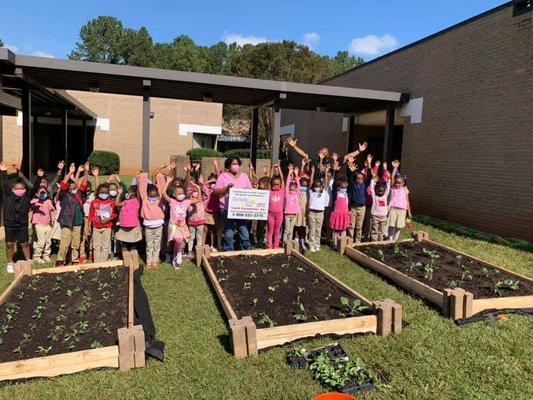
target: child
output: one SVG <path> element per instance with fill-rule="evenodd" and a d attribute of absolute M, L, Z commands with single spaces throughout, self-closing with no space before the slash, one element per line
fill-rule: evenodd
<path fill-rule="evenodd" d="M 79 263 L 79 256 L 81 236 L 81 232 L 83 224 L 83 205 L 85 200 L 87 183 L 83 179 L 78 186 L 73 176 L 76 169 L 74 162 L 69 166 L 69 170 L 60 184 L 60 189 L 58 195 L 58 199 L 60 203 L 60 210 L 58 218 L 58 222 L 61 228 L 61 233 L 60 246 L 57 259 L 56 266 L 61 266 L 65 264 L 67 254 L 70 249 L 72 263 Z"/>
<path fill-rule="evenodd" d="M 257 220 L 255 234 L 255 242 L 257 247 L 262 248 L 266 247 L 267 220 Z M 270 190 L 270 178 L 267 170 L 266 175 L 261 176 L 258 180 L 257 185 L 257 189 L 262 190 Z"/>
<path fill-rule="evenodd" d="M 217 236 L 218 209 L 219 199 L 213 192 L 216 181 L 216 174 L 210 174 L 206 184 L 204 184 L 202 191 L 202 196 L 204 204 L 205 213 L 204 214 L 204 237 L 209 238 L 209 242 L 211 247 L 211 251 L 216 251 L 215 240 Z"/>
<path fill-rule="evenodd" d="M 324 187 L 329 185 L 327 174 L 325 183 L 320 180 L 314 180 L 315 172 L 315 168 L 313 165 L 311 176 L 313 183 L 312 190 L 309 194 L 308 206 L 309 208 L 308 216 L 309 232 L 309 246 L 312 253 L 320 250 L 320 241 L 322 228 L 324 217 L 324 210 L 329 200 L 326 194 Z"/>
<path fill-rule="evenodd" d="M 380 241 L 385 239 L 388 234 L 387 230 L 388 226 L 388 197 L 390 189 L 390 181 L 386 182 L 386 185 L 378 181 L 378 176 L 373 172 L 374 176 L 370 183 L 370 194 L 372 201 L 371 209 L 370 236 L 371 241 Z"/>
<path fill-rule="evenodd" d="M 164 210 L 164 204 L 162 198 L 162 194 L 165 190 L 165 178 L 163 174 L 156 174 L 156 185 L 148 185 L 148 173 L 142 172 L 135 177 L 138 184 L 138 190 L 141 201 L 141 215 L 143 222 L 146 244 L 146 263 L 148 269 L 155 269 L 159 265 L 163 228 L 165 215 Z"/>
<path fill-rule="evenodd" d="M 86 179 L 87 186 L 86 195 L 86 199 L 83 205 L 84 221 L 81 243 L 80 244 L 80 263 L 83 263 L 86 259 L 93 260 L 92 251 L 91 224 L 88 217 L 89 217 L 90 205 L 95 198 L 95 195 L 92 189 L 93 188 L 92 183 Z M 99 185 L 99 178 L 98 180 L 99 168 L 94 166 L 91 171 L 95 179 L 95 186 L 98 187 Z M 87 175 L 89 171 L 89 166 L 90 165 L 86 164 L 85 173 Z"/>
<path fill-rule="evenodd" d="M 366 195 L 367 185 L 365 181 L 363 173 L 359 172 L 349 173 L 350 193 L 350 215 L 351 215 L 349 227 L 349 233 L 350 237 L 354 238 L 356 243 L 360 243 L 362 239 L 363 227 L 366 209 Z"/>
<path fill-rule="evenodd" d="M 189 232 L 186 224 L 187 212 L 189 207 L 199 201 L 198 197 L 194 200 L 186 198 L 185 191 L 182 186 L 173 186 L 173 197 L 168 196 L 165 189 L 163 193 L 163 197 L 170 207 L 170 217 L 167 242 L 174 241 L 172 263 L 174 269 L 179 270 L 182 262 L 182 248 L 184 243 L 189 237 Z M 173 181 L 169 180 L 166 185 L 167 189 Z"/>
<path fill-rule="evenodd" d="M 296 234 L 300 244 L 300 249 L 306 249 L 307 224 L 308 204 L 308 188 L 309 182 L 308 178 L 304 177 L 300 177 L 299 180 L 300 189 L 299 190 L 299 209 L 295 222 Z"/>
<path fill-rule="evenodd" d="M 30 201 L 30 219 L 32 224 L 34 236 L 33 249 L 33 260 L 41 264 L 46 262 L 50 262 L 51 245 L 52 237 L 51 238 L 53 224 L 55 217 L 55 209 L 53 204 L 49 197 L 47 190 L 42 186 L 37 190 L 36 197 Z"/>
<path fill-rule="evenodd" d="M 300 209 L 300 180 L 298 176 L 298 168 L 293 168 L 293 166 L 289 164 L 289 169 L 288 178 L 285 195 L 284 220 L 285 229 L 284 230 L 283 240 L 288 241 L 293 239 L 293 233 L 294 229 Z"/>
<path fill-rule="evenodd" d="M 138 191 L 136 186 L 130 186 L 122 201 L 122 188 L 119 189 L 119 195 L 116 199 L 116 206 L 120 207 L 119 220 L 120 227 L 117 232 L 115 237 L 121 244 L 122 252 L 136 250 L 136 244 L 142 240 L 142 231 L 141 231 L 139 218 L 140 202 L 138 196 Z"/>
<path fill-rule="evenodd" d="M 201 187 L 193 183 L 195 190 L 190 193 L 190 198 L 197 201 L 188 208 L 189 217 L 188 220 L 189 238 L 188 245 L 189 259 L 193 259 L 193 251 L 195 240 L 196 242 L 196 246 L 203 246 L 204 242 L 204 234 L 203 236 L 205 220 L 205 204 L 202 195 Z M 203 183 L 203 179 L 199 176 L 199 182 L 201 186 Z"/>
<path fill-rule="evenodd" d="M 41 178 L 45 175 L 43 170 L 38 170 L 37 174 L 37 178 L 32 189 L 27 190 L 23 182 L 19 179 L 16 180 L 12 187 L 7 180 L 7 166 L 2 162 L 0 162 L 0 181 L 3 187 L 3 203 L 7 264 L 7 273 L 14 273 L 14 259 L 15 245 L 18 241 L 22 249 L 25 260 L 30 260 L 30 253 L 28 229 L 28 215 L 30 208 L 30 203 L 40 185 Z"/>
<path fill-rule="evenodd" d="M 405 178 L 401 175 L 397 175 L 398 170 L 400 163 L 398 160 L 392 161 L 393 171 L 391 177 L 392 186 L 390 190 L 389 210 L 388 221 L 388 238 L 395 241 L 399 239 L 401 229 L 405 227 L 406 217 L 406 213 L 411 219 L 411 212 L 409 200 L 409 193 L 405 185 Z"/>
<path fill-rule="evenodd" d="M 346 230 L 350 224 L 350 213 L 348 209 L 348 195 L 347 191 L 348 187 L 348 182 L 344 177 L 337 180 L 337 191 L 334 205 L 334 209 L 330 216 L 329 223 L 333 233 L 333 241 L 335 248 L 337 245 L 340 237 L 346 236 Z"/>
<path fill-rule="evenodd" d="M 272 172 L 272 177 L 270 181 L 270 192 L 268 216 L 267 227 L 267 248 L 271 249 L 279 247 L 280 241 L 281 228 L 283 220 L 284 189 L 283 176 L 279 165 L 275 165 Z"/>
<path fill-rule="evenodd" d="M 115 201 L 110 198 L 109 191 L 109 183 L 101 183 L 96 190 L 96 197 L 90 205 L 89 217 L 88 218 L 92 225 L 92 230 L 93 252 L 94 262 L 102 262 L 108 260 L 111 249 L 111 236 L 113 227 L 113 223 L 117 217 Z"/>

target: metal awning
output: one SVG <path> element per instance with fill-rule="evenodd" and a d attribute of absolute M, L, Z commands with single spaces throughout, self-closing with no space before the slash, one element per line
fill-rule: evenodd
<path fill-rule="evenodd" d="M 29 78 L 45 87 L 65 90 L 96 91 L 108 93 L 143 96 L 143 86 L 150 85 L 151 97 L 172 98 L 186 100 L 205 101 L 252 106 L 266 106 L 279 101 L 282 108 L 305 110 L 319 110 L 331 112 L 346 113 L 364 112 L 383 109 L 408 100 L 408 95 L 402 93 L 333 86 L 296 83 L 189 72 L 119 65 L 18 55 L 0 47 L 0 71 L 5 72 L 7 68 L 20 69 L 24 76 Z"/>

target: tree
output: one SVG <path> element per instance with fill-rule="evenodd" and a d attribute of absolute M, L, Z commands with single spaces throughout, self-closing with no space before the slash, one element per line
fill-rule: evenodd
<path fill-rule="evenodd" d="M 2 40 L 1 38 L 0 41 L 0 47 L 3 47 L 4 45 L 3 41 Z"/>
<path fill-rule="evenodd" d="M 122 43 L 119 52 L 124 64 L 137 66 L 148 67 L 152 66 L 154 62 L 154 47 L 152 38 L 145 27 L 142 27 L 138 30 L 128 28 L 123 31 L 121 43 Z"/>

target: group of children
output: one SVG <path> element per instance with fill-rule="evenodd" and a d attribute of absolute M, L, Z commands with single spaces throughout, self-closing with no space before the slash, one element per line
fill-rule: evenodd
<path fill-rule="evenodd" d="M 213 250 L 226 248 L 222 209 L 222 198 L 216 182 L 222 173 L 214 160 L 214 173 L 205 178 L 198 163 L 185 167 L 185 178 L 174 177 L 175 163 L 159 168 L 152 176 L 142 170 L 134 176 L 128 188 L 117 175 L 111 175 L 107 182 L 99 183 L 99 169 L 86 163 L 77 167 L 72 163 L 63 175 L 66 163 L 60 162 L 54 179 L 51 183 L 41 169 L 37 171 L 35 183 L 30 183 L 14 165 L 16 179 L 12 185 L 7 178 L 8 167 L 0 162 L 0 176 L 3 187 L 4 224 L 6 235 L 7 271 L 13 273 L 15 245 L 19 244 L 26 260 L 31 258 L 38 263 L 49 263 L 54 239 L 59 243 L 56 264 L 105 261 L 125 250 L 144 249 L 147 268 L 156 268 L 163 258 L 179 269 L 184 257 L 191 257 L 195 246 L 203 246 L 207 241 Z M 303 158 L 300 167 L 289 165 L 285 175 L 279 164 L 264 170 L 259 178 L 250 164 L 250 186 L 270 192 L 268 219 L 264 221 L 250 221 L 249 226 L 255 247 L 278 248 L 283 241 L 297 239 L 302 249 L 319 250 L 323 233 L 331 234 L 334 245 L 347 233 L 357 241 L 370 240 L 396 239 L 411 213 L 405 179 L 399 172 L 399 161 L 392 161 L 392 173 L 388 171 L 387 163 L 372 162 L 372 155 L 367 155 L 363 168 L 357 168 L 356 158 L 366 147 L 366 143 L 340 161 L 337 154 L 321 149 L 316 160 L 312 162 L 293 140 L 289 143 Z M 29 246 L 28 222 L 32 227 L 33 255 Z M 95 187 L 94 192 L 89 176 L 93 176 Z"/>

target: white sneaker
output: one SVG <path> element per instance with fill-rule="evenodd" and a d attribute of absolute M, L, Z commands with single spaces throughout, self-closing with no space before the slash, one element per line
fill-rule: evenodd
<path fill-rule="evenodd" d="M 316 252 L 317 250 L 315 246 L 313 245 L 309 245 L 309 251 L 312 252 Z"/>
<path fill-rule="evenodd" d="M 211 246 L 211 252 L 215 253 L 218 252 L 217 248 L 213 246 Z"/>
<path fill-rule="evenodd" d="M 172 259 L 172 264 L 175 269 L 179 270 L 182 263 L 182 254 L 180 253 L 179 252 L 173 260 Z"/>
<path fill-rule="evenodd" d="M 320 251 L 320 246 L 316 246 L 315 249 L 315 251 L 318 251 L 316 252 Z"/>
<path fill-rule="evenodd" d="M 46 262 L 41 258 L 37 258 L 32 261 L 39 263 L 37 264 L 43 264 Z"/>
<path fill-rule="evenodd" d="M 7 273 L 14 273 L 14 263 L 10 262 L 12 263 L 7 263 Z"/>
<path fill-rule="evenodd" d="M 45 262 L 43 263 L 50 263 L 52 261 L 50 257 L 43 257 L 43 259 L 41 259 Z"/>

